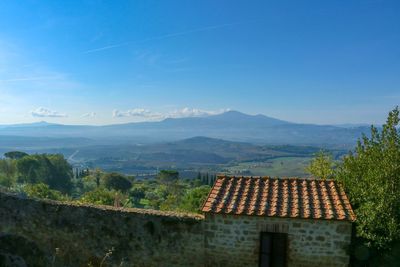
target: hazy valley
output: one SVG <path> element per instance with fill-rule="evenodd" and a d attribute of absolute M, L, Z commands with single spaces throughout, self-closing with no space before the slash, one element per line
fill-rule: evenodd
<path fill-rule="evenodd" d="M 116 171 L 141 177 L 153 176 L 160 169 L 175 169 L 180 171 L 182 175 L 193 178 L 199 172 L 242 174 L 246 175 L 297 176 L 305 176 L 304 168 L 314 154 L 322 149 L 330 150 L 336 158 L 345 153 L 355 144 L 355 140 L 370 128 L 363 126 L 350 126 L 342 127 L 292 123 L 260 115 L 251 116 L 233 110 L 222 114 L 204 117 L 169 119 L 158 122 L 135 123 L 101 126 L 82 126 L 54 124 L 43 122 L 29 124 L 0 126 L 0 153 L 15 150 L 21 150 L 30 153 L 62 153 L 74 167 L 85 168 L 101 168 L 108 171 Z"/>

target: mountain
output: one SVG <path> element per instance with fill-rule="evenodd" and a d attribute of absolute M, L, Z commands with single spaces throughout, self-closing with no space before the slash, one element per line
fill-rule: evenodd
<path fill-rule="evenodd" d="M 0 125 L 0 129 L 7 128 L 16 128 L 20 127 L 25 128 L 38 127 L 42 127 L 50 125 L 56 125 L 58 124 L 50 123 L 49 123 L 45 121 L 39 121 L 41 122 L 30 123 L 14 124 L 4 125 Z"/>
<path fill-rule="evenodd" d="M 371 125 L 372 124 L 362 123 L 348 123 L 346 124 L 337 124 L 333 126 L 335 126 L 345 128 L 349 128 L 366 127 L 370 127 Z M 377 127 L 381 127 L 381 125 L 380 125 Z"/>
<path fill-rule="evenodd" d="M 66 125 L 42 123 L 31 125 L 7 126 L 0 129 L 0 135 L 69 138 L 87 138 L 98 140 L 105 144 L 126 143 L 149 143 L 174 141 L 199 136 L 244 142 L 249 142 L 263 144 L 323 145 L 342 145 L 346 146 L 353 145 L 362 133 L 368 133 L 370 127 L 353 127 L 349 128 L 325 125 L 303 124 L 293 123 L 261 115 L 250 115 L 235 111 L 230 111 L 220 114 L 206 117 L 172 118 L 157 122 L 148 122 L 119 124 L 102 126 L 72 125 Z"/>

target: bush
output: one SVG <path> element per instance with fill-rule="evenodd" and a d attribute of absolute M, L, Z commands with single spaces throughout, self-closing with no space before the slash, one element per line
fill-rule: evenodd
<path fill-rule="evenodd" d="M 199 212 L 202 205 L 209 193 L 211 189 L 211 187 L 207 185 L 203 185 L 203 186 L 192 189 L 187 192 L 183 198 L 182 202 L 179 208 L 180 210 L 190 212 Z"/>
<path fill-rule="evenodd" d="M 83 195 L 79 201 L 83 203 L 87 203 L 99 205 L 105 205 L 114 206 L 116 203 L 119 207 L 120 205 L 125 206 L 129 205 L 127 196 L 123 194 L 114 190 L 109 190 L 105 188 L 101 187 L 99 187 L 92 191 L 87 192 Z"/>
<path fill-rule="evenodd" d="M 0 186 L 2 186 L 8 188 L 12 186 L 15 182 L 13 178 L 0 173 Z"/>
<path fill-rule="evenodd" d="M 60 192 L 59 191 L 50 189 L 48 185 L 41 183 L 38 184 L 30 185 L 26 185 L 24 188 L 24 192 L 26 193 L 28 197 L 44 199 L 48 199 L 55 200 L 64 201 L 69 199 Z"/>

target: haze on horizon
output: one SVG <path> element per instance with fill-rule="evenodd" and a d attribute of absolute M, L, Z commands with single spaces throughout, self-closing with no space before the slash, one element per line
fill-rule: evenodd
<path fill-rule="evenodd" d="M 301 1 L 252 1 L 203 1 L 199 2 L 171 1 L 121 1 L 117 2 L 87 1 L 56 2 L 48 0 L 44 1 L 0 1 L 0 124 L 10 124 L 43 121 L 66 124 L 111 124 L 219 114 L 228 110 L 236 110 L 249 114 L 261 114 L 293 122 L 325 124 L 362 123 L 382 124 L 388 111 L 400 103 L 400 3 L 396 1 Z"/>

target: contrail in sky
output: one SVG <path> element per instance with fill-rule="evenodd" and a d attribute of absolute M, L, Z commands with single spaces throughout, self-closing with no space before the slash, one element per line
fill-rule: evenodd
<path fill-rule="evenodd" d="M 197 28 L 185 31 L 172 33 L 153 37 L 141 40 L 133 41 L 129 41 L 116 44 L 113 44 L 106 46 L 85 51 L 85 54 L 97 52 L 115 48 L 124 46 L 132 44 L 142 43 L 150 41 L 167 39 L 169 38 L 186 35 L 194 33 L 207 31 L 226 27 L 245 24 L 259 21 L 261 20 L 252 20 L 250 21 L 240 22 L 234 23 L 230 23 L 215 25 L 199 28 Z"/>

